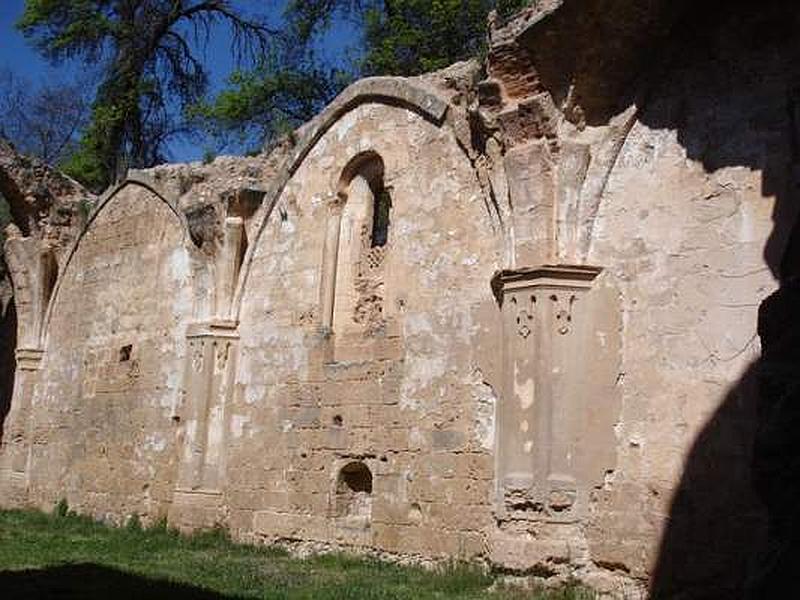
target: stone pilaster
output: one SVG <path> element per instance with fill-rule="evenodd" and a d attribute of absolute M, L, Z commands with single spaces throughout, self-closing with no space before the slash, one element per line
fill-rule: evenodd
<path fill-rule="evenodd" d="M 227 426 L 234 379 L 238 334 L 236 322 L 216 320 L 210 322 L 193 324 L 187 332 L 187 351 L 184 370 L 184 384 L 180 406 L 176 407 L 174 419 L 180 423 L 182 433 L 176 489 L 170 521 L 183 528 L 214 525 L 218 521 L 220 501 L 225 474 L 225 453 Z"/>
<path fill-rule="evenodd" d="M 591 409 L 591 362 L 601 359 L 598 355 L 598 302 L 588 295 L 601 269 L 587 266 L 544 266 L 498 273 L 494 283 L 502 302 L 504 380 L 502 400 L 498 410 L 497 465 L 497 520 L 528 520 L 554 522 L 571 522 L 580 519 L 586 500 L 586 466 L 580 444 L 593 436 L 592 425 L 587 423 L 586 416 Z"/>
<path fill-rule="evenodd" d="M 16 367 L 13 398 L 10 411 L 6 418 L 0 454 L 0 502 L 4 506 L 23 506 L 27 501 L 29 478 L 29 466 L 31 450 L 30 427 L 31 403 L 38 378 L 44 351 L 38 348 L 17 348 L 15 355 Z"/>

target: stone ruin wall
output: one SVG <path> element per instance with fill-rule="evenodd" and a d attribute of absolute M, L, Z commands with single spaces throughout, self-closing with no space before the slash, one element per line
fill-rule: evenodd
<path fill-rule="evenodd" d="M 4 440 L 20 435 L 18 431 L 7 431 L 15 420 L 7 417 L 17 403 L 11 404 L 15 383 L 15 367 L 24 368 L 27 356 L 25 349 L 34 349 L 34 355 L 38 356 L 42 322 L 52 288 L 58 275 L 58 264 L 64 260 L 65 252 L 85 223 L 86 211 L 95 198 L 74 181 L 37 159 L 21 156 L 6 142 L 0 139 L 0 193 L 10 209 L 12 222 L 4 232 L 4 251 L 0 259 L 0 421 L 0 431 Z"/>
<path fill-rule="evenodd" d="M 542 61 L 569 55 L 557 46 L 570 34 L 572 2 L 539 4 L 494 30 L 486 78 L 467 65 L 413 80 L 377 79 L 360 81 L 271 156 L 162 167 L 131 175 L 128 182 L 99 199 L 85 232 L 59 258 L 59 276 L 39 321 L 21 318 L 14 400 L 2 443 L 2 502 L 50 508 L 62 496 L 79 511 L 118 523 L 134 513 L 151 522 L 165 516 L 182 530 L 222 523 L 239 539 L 354 547 L 408 557 L 484 559 L 504 568 L 546 576 L 572 573 L 611 595 L 636 597 L 649 584 L 653 596 L 722 586 L 740 590 L 765 520 L 750 483 L 757 306 L 776 286 L 774 273 L 793 218 L 795 115 L 792 48 L 775 24 L 792 20 L 782 8 L 717 15 L 637 14 L 624 29 L 588 10 L 598 35 L 558 66 L 572 72 L 568 90 Z M 630 53 L 617 57 L 598 37 L 604 32 L 621 36 Z M 641 57 L 655 41 L 667 59 L 642 66 Z M 375 211 L 388 212 L 388 236 L 383 237 Z M 23 298 L 20 270 L 11 268 L 17 298 Z M 597 66 L 603 50 L 615 59 Z"/>
<path fill-rule="evenodd" d="M 172 209 L 150 191 L 128 185 L 97 212 L 58 283 L 47 326 L 47 339 L 27 423 L 30 460 L 29 499 L 39 505 L 50 504 L 54 483 L 65 492 L 68 499 L 74 496 L 77 509 L 106 519 L 116 514 L 155 513 L 170 500 L 174 475 L 175 436 L 169 416 L 181 383 L 177 366 L 185 354 L 183 334 L 191 315 L 192 297 L 190 258 L 183 242 L 186 229 Z"/>

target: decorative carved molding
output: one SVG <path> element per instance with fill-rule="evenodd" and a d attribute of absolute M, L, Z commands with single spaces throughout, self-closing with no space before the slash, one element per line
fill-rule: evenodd
<path fill-rule="evenodd" d="M 582 516 L 582 465 L 576 463 L 575 442 L 582 426 L 576 417 L 586 399 L 581 353 L 591 352 L 591 306 L 581 300 L 602 270 L 596 266 L 546 265 L 539 267 L 503 271 L 495 275 L 492 284 L 503 311 L 504 333 L 503 353 L 504 373 L 503 398 L 498 410 L 497 465 L 498 518 L 500 522 L 544 521 L 558 523 L 574 522 Z"/>
<path fill-rule="evenodd" d="M 227 406 L 232 396 L 237 347 L 239 336 L 237 322 L 224 319 L 216 319 L 211 321 L 192 323 L 187 328 L 187 351 L 185 359 L 183 390 L 181 406 L 176 407 L 174 418 L 176 423 L 183 423 L 185 448 L 180 462 L 176 493 L 181 493 L 187 490 L 214 490 L 220 488 L 225 472 L 225 440 L 227 429 Z"/>
<path fill-rule="evenodd" d="M 25 371 L 38 371 L 41 367 L 41 363 L 44 356 L 44 350 L 37 348 L 16 348 L 15 355 L 17 365 L 17 369 Z"/>

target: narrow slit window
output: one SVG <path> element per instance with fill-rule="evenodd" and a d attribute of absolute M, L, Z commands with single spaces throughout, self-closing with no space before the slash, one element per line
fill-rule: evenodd
<path fill-rule="evenodd" d="M 390 214 L 392 203 L 389 191 L 385 188 L 381 187 L 374 195 L 373 217 L 371 243 L 372 247 L 384 247 L 388 241 L 389 228 L 390 222 Z"/>

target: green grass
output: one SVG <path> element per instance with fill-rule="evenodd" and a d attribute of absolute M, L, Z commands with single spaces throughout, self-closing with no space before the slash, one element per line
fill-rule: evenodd
<path fill-rule="evenodd" d="M 534 591 L 502 586 L 493 575 L 475 566 L 457 563 L 433 571 L 339 554 L 323 555 L 304 560 L 290 557 L 283 549 L 232 543 L 222 531 L 203 532 L 192 536 L 182 536 L 161 526 L 143 530 L 136 520 L 125 528 L 113 528 L 67 512 L 66 506 L 59 506 L 52 515 L 23 511 L 0 511 L 0 593 L 5 600 L 21 598 L 100 599 L 188 598 L 213 600 L 256 598 L 265 599 L 362 600 L 395 599 L 404 600 L 488 598 L 498 600 L 584 600 L 594 596 L 574 584 L 558 590 Z"/>

